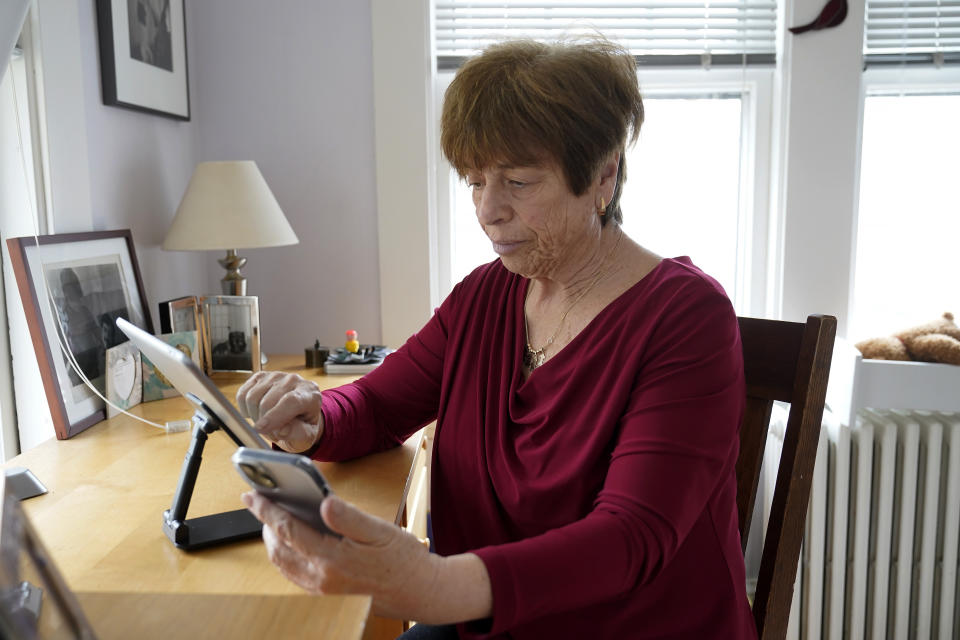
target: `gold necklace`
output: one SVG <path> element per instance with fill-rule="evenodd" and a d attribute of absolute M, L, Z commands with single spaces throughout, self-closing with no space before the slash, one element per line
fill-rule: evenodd
<path fill-rule="evenodd" d="M 601 281 L 606 274 L 602 267 L 600 272 L 564 311 L 553 334 L 539 349 L 534 349 L 529 342 L 529 332 L 526 316 L 524 312 L 524 326 L 527 339 L 524 350 L 523 363 L 531 372 L 543 364 L 546 359 L 545 350 L 550 347 L 558 336 L 568 314 L 584 297 L 593 287 Z M 610 258 L 618 247 L 623 234 L 621 229 L 614 246 L 601 263 L 601 268 Z"/>

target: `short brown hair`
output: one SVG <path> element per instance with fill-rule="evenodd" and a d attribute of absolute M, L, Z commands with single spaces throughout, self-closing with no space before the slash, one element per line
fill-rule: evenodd
<path fill-rule="evenodd" d="M 638 84 L 634 59 L 625 49 L 603 38 L 547 43 L 519 39 L 493 45 L 461 67 L 445 94 L 441 124 L 441 143 L 444 154 L 462 178 L 470 169 L 480 169 L 498 163 L 530 166 L 551 158 L 561 166 L 571 192 L 582 196 L 611 152 L 621 151 L 616 188 L 603 220 L 623 221 L 619 205 L 621 186 L 625 178 L 624 154 L 627 143 L 635 143 L 643 120 L 643 106 Z"/>

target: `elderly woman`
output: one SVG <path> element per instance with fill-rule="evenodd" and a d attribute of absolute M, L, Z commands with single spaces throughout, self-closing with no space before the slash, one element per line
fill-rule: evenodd
<path fill-rule="evenodd" d="M 622 233 L 620 203 L 626 143 L 635 141 L 644 114 L 632 57 L 607 41 L 576 43 L 513 42 L 494 46 L 464 65 L 446 92 L 442 121 L 442 150 L 471 188 L 478 220 L 500 259 L 480 267 L 458 284 L 425 327 L 373 372 L 354 383 L 321 394 L 313 384 L 286 373 L 257 373 L 238 392 L 238 406 L 256 421 L 256 429 L 285 449 L 325 460 L 343 460 L 395 446 L 435 418 L 431 506 L 436 553 L 428 553 L 414 537 L 335 498 L 322 504 L 322 517 L 342 538 L 323 536 L 258 496 L 247 494 L 244 502 L 265 523 L 264 538 L 271 559 L 287 577 L 315 593 L 371 593 L 377 613 L 421 621 L 408 633 L 423 637 L 569 638 L 752 638 L 756 635 L 747 600 L 735 504 L 739 422 L 745 398 L 741 349 L 735 313 L 721 287 L 686 258 L 662 259 Z"/>

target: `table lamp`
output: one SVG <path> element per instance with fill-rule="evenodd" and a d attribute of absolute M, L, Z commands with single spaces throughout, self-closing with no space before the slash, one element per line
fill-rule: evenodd
<path fill-rule="evenodd" d="M 246 295 L 246 280 L 239 271 L 248 261 L 237 254 L 237 249 L 291 245 L 299 242 L 255 162 L 251 161 L 231 161 L 227 162 L 201 162 L 195 169 L 162 246 L 166 250 L 226 250 L 226 256 L 218 261 L 228 272 L 221 282 L 223 295 Z"/>

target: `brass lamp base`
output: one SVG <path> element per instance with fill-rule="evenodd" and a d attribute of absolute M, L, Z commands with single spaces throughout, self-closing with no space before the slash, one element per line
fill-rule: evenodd
<path fill-rule="evenodd" d="M 246 258 L 238 256 L 236 250 L 230 248 L 224 258 L 219 259 L 218 263 L 227 270 L 227 274 L 221 281 L 222 294 L 227 295 L 245 296 L 247 282 L 245 277 L 241 275 L 240 270 L 247 262 Z"/>

